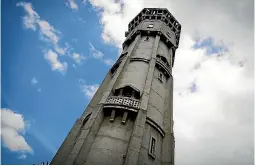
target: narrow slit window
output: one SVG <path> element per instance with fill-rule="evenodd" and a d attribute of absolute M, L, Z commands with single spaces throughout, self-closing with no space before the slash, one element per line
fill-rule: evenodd
<path fill-rule="evenodd" d="M 166 33 L 169 38 L 171 38 L 171 34 L 168 32 Z"/>
<path fill-rule="evenodd" d="M 149 153 L 154 159 L 155 157 L 156 143 L 156 139 L 153 137 L 151 137 L 150 144 Z"/>
<path fill-rule="evenodd" d="M 90 114 L 86 116 L 86 117 L 83 121 L 83 126 L 84 126 L 86 122 L 87 122 L 90 117 L 91 113 Z"/>
<path fill-rule="evenodd" d="M 147 28 L 153 28 L 153 24 L 149 24 Z"/>
<path fill-rule="evenodd" d="M 113 77 L 117 71 L 118 68 L 120 64 L 119 62 L 118 64 L 113 66 L 111 70 L 111 75 L 112 73 L 111 77 Z"/>
<path fill-rule="evenodd" d="M 163 81 L 163 76 L 162 72 L 159 72 L 158 78 L 162 83 Z"/>

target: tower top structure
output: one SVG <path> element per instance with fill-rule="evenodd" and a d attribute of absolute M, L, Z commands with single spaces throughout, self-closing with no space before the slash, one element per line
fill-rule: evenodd
<path fill-rule="evenodd" d="M 127 45 L 128 45 L 133 41 L 137 34 L 142 33 L 143 36 L 143 34 L 150 35 L 154 35 L 159 33 L 161 36 L 161 41 L 165 42 L 166 45 L 174 48 L 174 52 L 172 64 L 173 67 L 175 56 L 175 50 L 178 49 L 181 30 L 181 25 L 169 11 L 165 8 L 145 8 L 139 13 L 138 13 L 134 19 L 132 19 L 128 25 L 128 31 L 125 32 L 125 35 L 126 39 L 123 44 L 123 48 Z M 154 26 L 153 22 L 157 22 L 162 24 L 164 25 L 157 24 Z M 146 24 L 146 22 L 150 22 L 150 25 Z"/>

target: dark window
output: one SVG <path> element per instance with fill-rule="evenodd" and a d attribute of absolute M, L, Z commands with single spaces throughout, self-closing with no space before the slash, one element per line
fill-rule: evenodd
<path fill-rule="evenodd" d="M 163 81 L 163 76 L 162 72 L 159 72 L 158 78 L 162 83 Z"/>
<path fill-rule="evenodd" d="M 167 61 L 165 57 L 161 56 L 161 60 L 165 63 L 167 63 Z"/>
<path fill-rule="evenodd" d="M 130 87 L 125 87 L 123 91 L 123 96 L 128 97 L 132 97 L 133 92 L 132 94 L 133 89 Z"/>
<path fill-rule="evenodd" d="M 84 126 L 86 122 L 87 122 L 91 115 L 91 112 L 90 115 L 89 113 L 83 121 L 83 126 Z"/>
<path fill-rule="evenodd" d="M 120 64 L 121 63 L 118 63 L 114 65 L 111 70 L 112 77 L 113 77 L 117 70 Z"/>
<path fill-rule="evenodd" d="M 126 87 L 119 89 L 115 90 L 114 95 L 117 96 L 121 96 L 128 97 L 136 99 L 139 99 L 140 97 L 140 93 L 131 87 L 130 86 L 126 86 Z"/>
<path fill-rule="evenodd" d="M 146 37 L 144 41 L 149 41 L 149 37 Z"/>
<path fill-rule="evenodd" d="M 155 157 L 156 143 L 156 140 L 153 136 L 152 138 L 151 136 L 150 144 L 149 148 L 150 147 L 149 149 L 149 153 L 154 159 Z"/>
<path fill-rule="evenodd" d="M 163 12 L 164 11 L 160 10 L 159 9 L 158 14 L 163 14 Z"/>
<path fill-rule="evenodd" d="M 122 60 L 125 55 L 127 55 L 127 51 L 126 53 L 121 54 L 118 60 L 117 61 L 117 62 Z"/>

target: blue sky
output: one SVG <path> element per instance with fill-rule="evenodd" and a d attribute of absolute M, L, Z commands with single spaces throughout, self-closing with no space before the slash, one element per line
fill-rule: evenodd
<path fill-rule="evenodd" d="M 59 37 L 58 46 L 63 48 L 67 48 L 63 56 L 55 52 L 53 42 L 43 36 L 42 31 L 39 26 L 35 23 L 35 29 L 26 27 L 24 23 L 23 17 L 27 15 L 23 5 L 16 4 L 29 1 L 10 1 L 4 0 L 2 3 L 2 62 L 1 66 L 2 74 L 2 90 L 1 107 L 9 109 L 24 116 L 24 120 L 30 124 L 26 132 L 23 136 L 33 150 L 33 154 L 27 153 L 26 159 L 18 159 L 21 152 L 12 152 L 2 144 L 2 164 L 28 164 L 39 163 L 43 161 L 50 161 L 77 118 L 81 115 L 90 100 L 89 95 L 93 92 L 103 79 L 112 64 L 112 60 L 116 60 L 118 53 L 118 49 L 110 45 L 106 45 L 101 38 L 101 28 L 98 17 L 96 12 L 89 3 L 76 2 L 79 4 L 79 10 L 72 10 L 67 6 L 65 1 L 51 1 L 51 5 L 43 1 L 30 1 L 34 11 L 39 15 L 41 21 L 47 21 L 54 29 L 55 34 Z M 53 70 L 54 67 L 44 55 L 50 50 L 56 53 L 59 60 L 63 65 L 65 61 L 68 67 L 64 70 Z M 79 54 L 80 58 L 79 64 L 72 56 L 73 53 Z"/>
<path fill-rule="evenodd" d="M 176 52 L 175 63 L 173 70 L 174 82 L 173 100 L 174 116 L 174 128 L 176 144 L 175 149 L 175 158 L 176 164 L 192 164 L 196 165 L 205 164 L 254 164 L 254 154 L 254 62 L 254 28 L 254 1 L 224 0 L 208 0 L 202 3 L 195 0 L 188 4 L 185 0 L 169 0 L 165 1 L 145 0 L 128 1 L 102 0 L 53 0 L 49 1 L 39 0 L 23 1 L 7 0 L 1 1 L 2 25 L 1 29 L 2 39 L 1 69 L 2 73 L 1 82 L 1 136 L 2 164 L 35 164 L 51 160 L 76 120 L 81 115 L 109 69 L 117 58 L 129 21 L 145 7 L 160 7 L 167 8 L 182 25 L 182 32 L 179 47 Z"/>

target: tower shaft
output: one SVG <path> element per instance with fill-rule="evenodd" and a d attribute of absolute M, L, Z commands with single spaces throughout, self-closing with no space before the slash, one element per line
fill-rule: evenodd
<path fill-rule="evenodd" d="M 65 164 L 77 164 L 81 165 L 86 164 L 157 164 L 174 164 L 174 150 L 175 144 L 173 128 L 173 86 L 172 67 L 174 63 L 175 51 L 178 47 L 179 38 L 181 29 L 180 25 L 167 9 L 144 8 L 129 24 L 129 28 L 125 35 L 127 37 L 123 44 L 123 50 L 119 58 L 108 73 L 81 117 L 76 122 L 54 157 L 51 163 L 60 165 Z"/>

